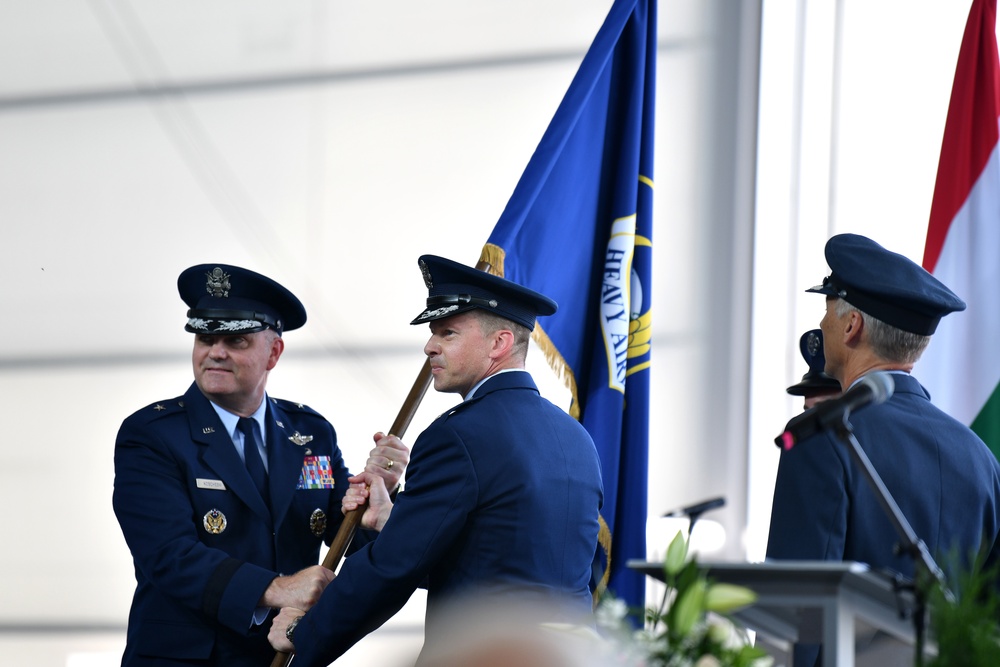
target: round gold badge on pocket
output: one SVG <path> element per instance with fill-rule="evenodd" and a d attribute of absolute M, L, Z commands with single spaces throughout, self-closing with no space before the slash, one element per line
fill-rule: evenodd
<path fill-rule="evenodd" d="M 224 514 L 215 508 L 206 513 L 203 519 L 204 528 L 211 534 L 220 534 L 227 528 L 227 520 Z"/>
<path fill-rule="evenodd" d="M 312 513 L 309 520 L 310 531 L 317 537 L 322 537 L 326 531 L 327 523 L 327 516 L 321 509 L 317 508 Z"/>

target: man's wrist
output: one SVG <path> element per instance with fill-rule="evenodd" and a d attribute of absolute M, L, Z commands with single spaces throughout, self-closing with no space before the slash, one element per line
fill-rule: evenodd
<path fill-rule="evenodd" d="M 285 632 L 285 636 L 288 641 L 294 646 L 294 633 L 297 626 L 302 616 L 297 616 L 290 622 L 286 628 Z"/>

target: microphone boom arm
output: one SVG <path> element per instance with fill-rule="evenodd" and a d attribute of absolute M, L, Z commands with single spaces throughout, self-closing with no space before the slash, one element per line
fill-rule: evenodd
<path fill-rule="evenodd" d="M 827 425 L 841 441 L 845 443 L 852 458 L 868 482 L 881 506 L 893 525 L 901 541 L 897 546 L 898 552 L 909 555 L 915 562 L 915 574 L 919 575 L 922 568 L 937 584 L 946 600 L 953 602 L 955 598 L 946 583 L 943 572 L 934 560 L 923 541 L 918 537 L 905 517 L 855 436 L 849 420 L 849 412 L 844 412 L 841 420 Z M 923 589 L 921 578 L 915 575 L 913 588 L 915 603 L 913 614 L 917 662 L 918 667 L 923 664 L 927 590 Z"/>

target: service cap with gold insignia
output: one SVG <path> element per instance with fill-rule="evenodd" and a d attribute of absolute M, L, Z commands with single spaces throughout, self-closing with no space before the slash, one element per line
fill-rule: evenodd
<path fill-rule="evenodd" d="M 511 281 L 444 258 L 432 255 L 422 255 L 418 261 L 428 292 L 425 310 L 412 321 L 413 325 L 426 323 L 475 309 L 483 309 L 533 330 L 536 317 L 555 314 L 557 307 L 556 302 L 542 294 Z"/>
<path fill-rule="evenodd" d="M 825 256 L 831 272 L 821 284 L 806 290 L 845 300 L 863 312 L 899 329 L 923 336 L 933 335 L 941 318 L 950 313 L 965 310 L 966 303 L 926 270 L 905 256 L 888 250 L 869 238 L 860 235 L 845 233 L 831 237 L 825 247 Z"/>
<path fill-rule="evenodd" d="M 183 301 L 188 305 L 186 330 L 193 333 L 223 334 L 253 333 L 270 327 L 280 335 L 284 331 L 300 328 L 306 322 L 306 313 L 303 304 L 288 289 L 265 276 L 237 266 L 221 264 L 203 264 L 191 267 L 182 272 L 178 278 L 178 290 Z"/>

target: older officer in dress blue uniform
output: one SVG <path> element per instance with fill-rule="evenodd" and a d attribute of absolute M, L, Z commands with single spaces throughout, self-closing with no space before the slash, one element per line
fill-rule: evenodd
<path fill-rule="evenodd" d="M 591 615 L 590 573 L 597 544 L 599 512 L 603 496 L 598 456 L 591 438 L 580 424 L 541 396 L 523 364 L 536 316 L 554 314 L 557 304 L 544 296 L 513 283 L 439 257 L 425 255 L 418 260 L 429 292 L 426 309 L 412 323 L 430 323 L 431 336 L 423 351 L 428 355 L 436 391 L 460 393 L 466 400 L 434 421 L 415 441 L 406 487 L 391 506 L 383 482 L 368 473 L 351 480 L 372 485 L 362 525 L 383 529 L 376 540 L 345 560 L 338 576 L 309 613 L 285 608 L 275 620 L 268 638 L 279 651 L 295 651 L 295 667 L 327 665 L 396 612 L 422 582 L 428 587 L 425 645 L 444 635 L 446 628 L 435 626 L 436 613 L 457 596 L 497 596 L 506 600 L 528 598 L 558 607 L 563 619 Z"/>
<path fill-rule="evenodd" d="M 268 664 L 274 654 L 266 641 L 270 607 L 313 604 L 333 574 L 317 565 L 320 543 L 332 539 L 342 518 L 341 503 L 349 478 L 331 423 L 305 405 L 271 398 L 265 394 L 266 379 L 284 350 L 283 332 L 301 327 L 307 319 L 302 303 L 288 290 L 264 276 L 236 266 L 209 264 L 188 268 L 178 279 L 179 294 L 189 307 L 186 329 L 195 334 L 193 357 L 194 383 L 183 396 L 153 403 L 128 417 L 121 426 L 115 446 L 114 508 L 134 560 L 137 585 L 130 614 L 123 666 L 209 665 L 223 667 L 257 667 Z M 393 488 L 408 461 L 408 452 L 397 443 L 378 438 L 368 463 Z"/>
<path fill-rule="evenodd" d="M 862 236 L 844 233 L 828 240 L 825 253 L 832 273 L 822 284 L 807 291 L 826 295 L 826 313 L 821 323 L 827 371 L 846 391 L 869 371 L 889 371 L 895 383 L 895 391 L 886 403 L 867 407 L 850 416 L 854 434 L 910 525 L 947 572 L 950 553 L 958 556 L 963 567 L 972 555 L 983 551 L 992 562 L 997 556 L 997 537 L 1000 532 L 1000 464 L 982 441 L 970 429 L 935 407 L 925 389 L 909 373 L 944 315 L 965 309 L 964 302 L 918 265 Z M 914 561 L 893 551 L 899 538 L 864 475 L 857 470 L 846 447 L 831 433 L 821 432 L 781 452 L 774 493 L 767 553 L 768 558 L 863 561 L 876 569 L 887 569 L 913 577 Z M 809 656 L 797 651 L 796 665 L 813 665 L 816 650 Z"/>

